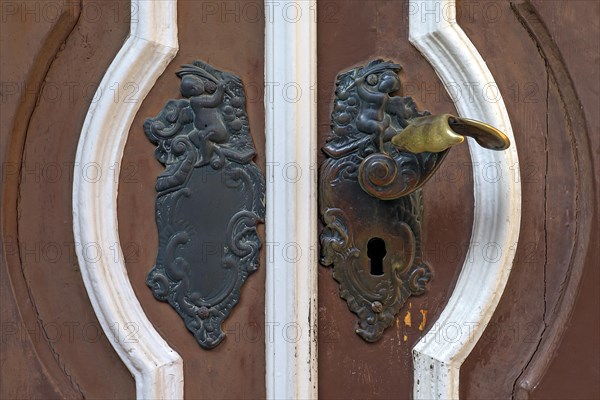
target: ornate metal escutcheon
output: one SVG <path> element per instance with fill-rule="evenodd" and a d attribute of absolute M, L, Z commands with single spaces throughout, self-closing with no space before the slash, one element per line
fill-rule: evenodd
<path fill-rule="evenodd" d="M 145 121 L 144 130 L 150 141 L 157 146 L 155 155 L 158 161 L 165 166 L 164 172 L 157 178 L 156 219 L 159 236 L 158 253 L 155 264 L 147 276 L 147 283 L 157 300 L 166 301 L 176 310 L 202 347 L 208 349 L 216 347 L 225 336 L 221 328 L 222 323 L 240 299 L 240 291 L 249 274 L 258 268 L 261 243 L 257 233 L 257 225 L 263 221 L 265 212 L 265 186 L 264 177 L 258 167 L 252 162 L 255 152 L 245 108 L 245 95 L 242 81 L 238 76 L 220 71 L 201 61 L 196 61 L 190 65 L 184 65 L 177 75 L 181 80 L 180 89 L 183 99 L 170 99 L 158 115 Z"/>
<path fill-rule="evenodd" d="M 384 330 L 392 324 L 397 314 L 409 296 L 423 294 L 431 277 L 431 269 L 423 259 L 421 247 L 421 224 L 423 213 L 423 197 L 421 188 L 438 169 L 453 145 L 463 142 L 465 136 L 472 136 L 481 146 L 494 150 L 503 150 L 509 146 L 508 138 L 495 128 L 480 122 L 448 115 L 431 115 L 427 112 L 419 112 L 412 98 L 391 95 L 400 89 L 399 64 L 378 59 L 364 66 L 353 68 L 338 75 L 331 121 L 331 132 L 322 150 L 328 157 L 320 167 L 319 184 L 319 211 L 325 226 L 321 234 L 321 264 L 333 267 L 333 277 L 339 284 L 340 295 L 347 303 L 350 310 L 358 316 L 357 334 L 368 342 L 374 342 L 381 338 Z"/>

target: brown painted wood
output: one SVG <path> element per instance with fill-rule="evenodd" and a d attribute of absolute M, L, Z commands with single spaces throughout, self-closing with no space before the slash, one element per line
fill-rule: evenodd
<path fill-rule="evenodd" d="M 519 156 L 522 167 L 523 215 L 517 258 L 505 292 L 486 332 L 461 370 L 461 395 L 466 398 L 527 398 L 598 398 L 598 359 L 591 354 L 598 354 L 598 301 L 589 291 L 578 290 L 580 275 L 592 277 L 597 257 L 592 249 L 591 223 L 597 215 L 594 209 L 591 153 L 588 126 L 598 127 L 597 113 L 592 113 L 591 121 L 580 111 L 598 109 L 597 85 L 594 99 L 593 88 L 584 89 L 598 59 L 597 28 L 582 23 L 578 31 L 576 14 L 585 21 L 585 15 L 596 12 L 589 2 L 570 2 L 559 7 L 564 13 L 556 12 L 558 2 L 536 2 L 534 7 L 526 2 L 486 2 L 479 10 L 464 14 L 460 22 L 486 60 L 501 90 L 510 94 L 512 88 L 531 88 L 513 101 L 506 101 L 519 149 Z M 567 337 L 573 338 L 567 349 L 576 348 L 579 354 L 589 354 L 576 362 L 573 357 L 565 357 L 559 345 L 570 320 L 572 301 L 576 296 L 579 309 L 574 311 L 580 328 L 584 317 L 597 321 L 583 330 L 567 329 Z M 566 58 L 561 53 L 576 42 L 577 47 L 589 60 Z M 557 350 L 566 363 L 549 370 L 555 372 L 544 375 Z M 562 387 L 560 391 L 534 391 L 541 379 L 550 388 Z M 559 31 L 570 39 L 560 44 L 555 39 L 557 26 L 568 27 Z M 483 10 L 498 9 L 498 16 L 492 25 Z M 542 16 L 537 10 L 555 9 L 552 18 Z M 529 176 L 526 162 L 533 166 Z M 585 81 L 576 88 L 572 82 Z M 508 53 L 512 62 L 506 62 Z"/>
<path fill-rule="evenodd" d="M 598 80 L 593 78 L 598 60 L 598 41 L 584 39 L 598 31 L 597 22 L 572 29 L 587 15 L 598 14 L 597 4 L 591 7 L 589 2 L 556 2 L 538 1 L 534 3 L 485 1 L 475 3 L 459 2 L 459 22 L 487 62 L 504 96 L 519 148 L 523 202 L 523 218 L 519 245 L 502 251 L 516 251 L 516 262 L 505 294 L 483 337 L 461 370 L 461 395 L 466 398 L 551 397 L 598 398 L 598 360 L 584 357 L 586 368 L 576 364 L 572 351 L 582 356 L 587 348 L 597 355 L 598 343 L 598 302 L 587 280 L 597 276 L 597 269 L 591 269 L 598 252 L 590 244 L 597 240 L 597 230 L 590 237 L 591 221 L 596 216 L 593 197 L 597 197 L 589 171 L 593 170 L 590 147 L 598 153 L 598 137 L 587 132 L 598 131 L 598 113 L 585 111 L 598 109 Z M 354 319 L 337 296 L 337 285 L 322 268 L 319 281 L 320 365 L 321 397 L 409 397 L 412 378 L 409 350 L 398 356 L 395 343 L 383 340 L 368 349 L 352 332 Z M 329 3 L 319 5 L 319 123 L 321 140 L 326 136 L 335 76 L 337 72 L 376 56 L 390 57 L 391 42 L 407 75 L 423 59 L 408 45 L 403 7 L 382 2 L 348 3 Z M 445 243 L 457 234 L 470 238 L 470 225 L 457 229 L 456 223 L 441 231 L 440 222 L 457 213 L 446 202 L 455 195 L 465 195 L 455 189 L 451 192 L 437 183 L 426 185 L 427 207 L 424 232 L 437 232 L 438 242 Z M 439 112 L 431 100 L 443 92 L 436 76 L 417 77 L 428 85 L 429 109 Z M 587 329 L 576 333 L 573 328 L 566 330 L 563 348 L 559 345 L 570 320 L 572 301 L 576 299 L 572 322 L 581 330 L 587 317 L 597 322 Z M 574 383 L 560 386 L 562 369 L 553 359 L 555 352 L 570 367 L 568 377 Z M 456 275 L 446 274 L 443 287 L 450 294 Z M 389 361 L 402 359 L 404 366 L 400 368 Z M 431 286 L 431 293 L 439 293 L 440 287 Z M 578 291 L 578 281 L 583 273 L 583 284 Z M 358 18 L 361 23 L 343 24 Z M 436 279 L 439 268 L 433 262 Z M 408 346 L 417 340 L 409 336 Z M 426 64 L 419 71 L 430 71 Z M 425 246 L 433 239 L 425 237 Z"/>
<path fill-rule="evenodd" d="M 598 62 L 599 6 L 596 1 L 518 1 L 458 2 L 460 24 L 485 59 L 504 96 L 519 148 L 523 197 L 523 220 L 515 264 L 504 295 L 485 333 L 461 369 L 460 389 L 462 398 L 600 398 L 599 332 L 598 271 L 598 209 L 600 131 Z M 23 2 L 4 2 L 0 24 L 1 88 L 2 225 L 0 398 L 133 398 L 136 392 L 133 379 L 104 336 L 96 337 L 100 328 L 85 292 L 74 252 L 71 211 L 72 165 L 81 127 L 95 88 L 126 36 L 128 1 L 66 3 L 56 18 L 45 3 L 30 2 L 26 14 Z M 240 3 L 179 1 L 180 52 L 142 104 L 131 131 L 122 161 L 118 203 L 121 240 L 134 290 L 156 328 L 184 358 L 187 398 L 264 398 L 264 262 L 243 288 L 242 300 L 224 325 L 229 337 L 215 350 L 202 351 L 169 305 L 155 301 L 144 282 L 156 254 L 156 229 L 154 221 L 154 182 L 161 169 L 141 128 L 144 119 L 157 113 L 168 98 L 179 97 L 178 80 L 174 74 L 179 65 L 198 58 L 241 75 L 246 85 L 251 128 L 259 155 L 256 162 L 264 169 L 263 41 L 264 23 Z M 411 346 L 432 326 L 451 293 L 471 235 L 473 201 L 470 161 L 466 146 L 454 148 L 440 171 L 425 187 L 426 210 L 423 228 L 425 255 L 434 273 L 427 295 L 411 299 L 378 343 L 368 345 L 353 332 L 357 320 L 339 296 L 337 285 L 326 267 L 319 268 L 319 395 L 323 398 L 410 398 L 412 390 Z M 318 6 L 318 119 L 321 145 L 328 134 L 336 73 L 377 57 L 390 58 L 403 64 L 401 95 L 413 95 L 419 107 L 436 113 L 456 111 L 435 74 L 424 58 L 408 43 L 408 10 L 406 2 L 319 1 Z"/>
<path fill-rule="evenodd" d="M 462 15 L 459 22 L 485 59 L 502 93 L 506 93 L 504 98 L 518 146 L 521 171 L 522 201 L 522 219 L 520 237 L 515 256 L 516 261 L 511 273 L 509 283 L 502 300 L 516 304 L 514 309 L 505 310 L 500 307 L 474 350 L 461 369 L 461 394 L 467 398 L 506 398 L 511 396 L 513 386 L 535 345 L 535 338 L 543 331 L 544 295 L 544 256 L 547 252 L 547 235 L 543 213 L 546 206 L 544 197 L 547 160 L 544 135 L 547 125 L 545 108 L 546 102 L 547 76 L 544 63 L 537 55 L 536 44 L 522 39 L 524 33 L 515 17 L 510 18 L 510 5 L 493 3 L 494 7 L 501 7 L 503 19 L 492 27 L 486 27 L 483 8 Z M 512 63 L 506 63 L 506 56 L 510 52 Z M 492 356 L 489 352 L 491 348 L 496 349 Z M 514 347 L 507 346 L 508 342 Z"/>
<path fill-rule="evenodd" d="M 3 93 L 2 137 L 3 167 L 12 168 L 3 183 L 2 235 L 3 243 L 2 294 L 2 379 L 0 397 L 5 398 L 131 398 L 135 390 L 133 379 L 103 335 L 86 293 L 75 254 L 71 207 L 73 164 L 80 131 L 95 90 L 106 69 L 121 46 L 128 31 L 128 1 L 102 3 L 85 1 L 47 4 L 36 2 L 10 2 L 18 9 L 2 16 L 2 82 L 22 85 L 16 94 Z M 4 13 L 9 3 L 2 3 Z"/>
<path fill-rule="evenodd" d="M 155 218 L 156 178 L 165 169 L 156 160 L 154 154 L 155 146 L 150 143 L 143 132 L 143 121 L 158 114 L 168 99 L 181 97 L 179 92 L 180 82 L 175 73 L 182 65 L 200 59 L 223 71 L 230 71 L 240 76 L 245 84 L 250 128 L 258 154 L 255 161 L 264 172 L 264 110 L 262 89 L 264 84 L 264 19 L 255 17 L 242 3 L 209 3 L 182 0 L 178 4 L 179 52 L 143 102 L 133 122 L 123 156 L 118 198 L 119 230 L 121 242 L 124 249 L 127 269 L 135 292 L 150 320 L 169 344 L 182 356 L 184 364 L 185 396 L 189 398 L 265 398 L 265 355 L 264 286 L 265 274 L 264 249 L 258 271 L 250 275 L 242 288 L 240 301 L 222 325 L 227 337 L 215 349 L 203 350 L 185 326 L 181 318 L 169 304 L 157 301 L 145 283 L 146 277 L 156 258 L 158 239 Z M 264 247 L 264 226 L 260 226 L 261 232 Z M 262 4 L 254 3 L 254 8 L 262 9 Z"/>
<path fill-rule="evenodd" d="M 41 342 L 39 335 L 32 337 L 24 327 L 37 327 L 38 321 L 31 303 L 27 285 L 22 274 L 16 236 L 17 216 L 16 209 L 21 161 L 27 124 L 35 104 L 35 99 L 47 70 L 56 52 L 75 24 L 80 11 L 77 6 L 62 13 L 59 19 L 34 23 L 34 17 L 29 22 L 20 16 L 20 10 L 15 8 L 11 16 L 9 10 L 3 10 L 3 22 L 0 26 L 0 54 L 11 54 L 13 63 L 9 64 L 6 57 L 2 57 L 0 72 L 2 88 L 0 151 L 2 162 L 2 183 L 0 191 L 2 195 L 2 265 L 0 269 L 1 341 L 0 361 L 3 369 L 18 372 L 13 374 L 0 373 L 0 397 L 12 398 L 51 394 L 56 397 L 75 396 L 77 392 L 72 386 L 55 361 L 49 346 Z M 31 94 L 27 95 L 18 87 L 21 82 L 31 88 Z M 21 50 L 22 43 L 18 38 L 30 44 L 29 51 Z M 27 375 L 18 371 L 28 371 Z"/>
<path fill-rule="evenodd" d="M 397 316 L 395 326 L 388 328 L 377 343 L 367 343 L 354 333 L 357 317 L 349 311 L 345 301 L 339 297 L 338 284 L 333 280 L 331 269 L 319 266 L 319 398 L 410 398 L 412 391 L 412 347 L 438 316 L 450 295 L 464 258 L 470 237 L 473 215 L 472 171 L 467 146 L 459 146 L 451 151 L 441 169 L 424 187 L 425 211 L 423 229 L 424 259 L 431 265 L 433 276 L 427 293 L 419 297 L 411 297 Z M 321 147 L 329 133 L 330 114 L 332 110 L 336 74 L 379 57 L 399 62 L 404 68 L 400 73 L 402 85 L 399 95 L 412 95 L 420 109 L 427 109 L 435 113 L 457 113 L 431 67 L 408 42 L 408 5 L 394 1 L 370 2 L 358 1 L 318 2 L 318 109 L 319 141 Z M 324 158 L 320 151 L 319 162 Z"/>
<path fill-rule="evenodd" d="M 596 2 L 587 2 L 570 7 L 558 2 L 550 3 L 535 1 L 535 11 L 544 24 L 560 52 L 564 67 L 563 75 L 569 74 L 572 80 L 573 89 L 581 105 L 582 115 L 575 120 L 579 143 L 584 140 L 580 137 L 582 123 L 586 124 L 589 143 L 577 146 L 592 154 L 591 162 L 582 163 L 579 174 L 590 179 L 589 188 L 580 188 L 580 194 L 591 192 L 594 199 L 588 207 L 596 209 L 583 209 L 579 220 L 589 219 L 594 226 L 586 246 L 577 246 L 575 251 L 580 253 L 582 258 L 571 275 L 571 281 L 576 273 L 582 274 L 580 286 L 560 288 L 564 296 L 575 300 L 570 318 L 561 317 L 557 323 L 562 324 L 567 328 L 562 338 L 555 338 L 559 345 L 554 354 L 539 357 L 525 375 L 539 381 L 530 398 L 542 399 L 579 398 L 600 398 L 600 340 L 600 324 L 597 319 L 600 314 L 600 300 L 597 287 L 600 277 L 597 261 L 600 257 L 600 249 L 597 245 L 600 241 L 597 225 L 594 221 L 598 220 L 598 195 L 600 176 L 593 171 L 598 171 L 598 155 L 600 151 L 600 115 L 594 111 L 600 108 L 598 96 L 600 85 L 597 66 L 600 61 L 600 24 L 598 18 L 588 19 L 589 15 L 600 15 L 600 5 Z M 578 108 L 578 102 L 572 101 L 564 106 L 568 108 Z M 575 116 L 578 110 L 567 111 Z M 589 34 L 590 40 L 581 40 Z M 567 78 L 559 75 L 556 79 Z M 590 23 L 581 25 L 584 20 Z M 543 373 L 542 379 L 537 378 Z"/>

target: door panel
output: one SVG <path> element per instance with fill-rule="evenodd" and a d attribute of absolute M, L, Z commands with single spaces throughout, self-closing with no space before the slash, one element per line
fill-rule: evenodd
<path fill-rule="evenodd" d="M 593 70 L 583 71 L 583 65 L 591 65 L 581 59 L 571 71 L 561 53 L 569 46 L 559 47 L 548 27 L 574 24 L 575 15 L 584 13 L 590 2 L 577 2 L 568 7 L 560 2 L 514 3 L 491 3 L 501 12 L 497 23 L 485 25 L 482 13 L 472 13 L 473 19 L 463 18 L 464 28 L 479 48 L 487 49 L 485 57 L 503 93 L 515 94 L 515 101 L 506 101 L 513 123 L 519 145 L 523 194 L 523 218 L 516 260 L 507 288 L 488 329 L 462 368 L 461 391 L 466 398 L 480 398 L 537 395 L 535 389 L 568 322 L 582 271 L 591 267 L 594 256 L 589 221 L 594 214 L 592 177 L 583 171 L 592 171 L 590 152 L 597 135 L 589 136 L 587 129 L 598 124 L 596 116 L 587 121 L 578 106 L 581 100 L 571 83 L 587 79 Z M 597 391 L 598 361 L 571 378 L 582 384 L 563 385 L 563 397 L 584 398 Z M 562 12 L 555 12 L 546 20 L 541 16 L 558 7 Z M 541 382 L 552 382 L 563 378 L 549 376 Z M 591 332 L 571 333 L 584 339 Z M 593 58 L 593 52 L 583 50 L 579 54 Z M 581 340 L 593 349 L 597 342 Z M 505 63 L 508 50 L 514 63 Z M 584 309 L 598 304 L 590 299 Z M 493 39 L 499 36 L 505 39 L 500 42 Z"/>
<path fill-rule="evenodd" d="M 264 110 L 262 92 L 264 77 L 264 20 L 260 17 L 255 19 L 242 18 L 240 4 L 226 3 L 230 14 L 220 14 L 225 9 L 216 3 L 184 1 L 178 3 L 179 51 L 143 102 L 132 124 L 123 156 L 118 199 L 119 229 L 121 244 L 131 256 L 126 262 L 127 271 L 136 295 L 149 319 L 165 339 L 183 358 L 184 370 L 184 395 L 189 398 L 265 398 L 264 281 L 265 277 L 264 226 L 259 227 L 263 246 L 261 261 L 258 270 L 250 275 L 241 290 L 240 302 L 223 323 L 223 332 L 227 335 L 222 343 L 208 351 L 201 348 L 194 337 L 186 328 L 181 318 L 169 304 L 157 301 L 146 284 L 147 274 L 156 261 L 158 238 L 155 218 L 156 178 L 165 169 L 155 158 L 156 146 L 150 143 L 143 130 L 144 120 L 157 115 L 169 99 L 180 99 L 180 80 L 175 74 L 183 64 L 189 64 L 195 60 L 202 60 L 223 71 L 229 71 L 240 76 L 244 84 L 247 98 L 246 105 L 251 132 L 258 155 L 254 160 L 264 172 Z"/>
<path fill-rule="evenodd" d="M 591 169 L 590 145 L 583 114 L 577 105 L 583 99 L 572 87 L 571 76 L 579 72 L 582 81 L 592 73 L 581 66 L 597 63 L 598 54 L 582 48 L 582 40 L 577 40 L 577 48 L 589 58 L 588 62 L 574 64 L 572 56 L 565 62 L 554 40 L 556 33 L 543 35 L 548 26 L 563 26 L 557 21 L 574 21 L 591 3 L 579 2 L 569 7 L 560 2 L 511 3 L 507 2 L 458 2 L 459 22 L 486 61 L 495 78 L 507 106 L 519 148 L 524 219 L 522 223 L 519 245 L 501 251 L 516 251 L 516 259 L 508 286 L 488 329 L 461 370 L 461 395 L 467 398 L 499 398 L 530 395 L 543 373 L 567 322 L 582 269 L 591 267 L 590 226 L 576 215 L 594 216 L 592 197 L 594 193 L 591 179 L 580 172 Z M 388 18 L 401 21 L 400 7 L 383 2 L 353 5 L 355 14 L 336 3 L 320 4 L 319 35 L 319 78 L 321 90 L 319 109 L 319 134 L 327 133 L 335 73 L 344 67 L 330 67 L 328 62 L 352 65 L 362 63 L 377 56 L 391 57 L 384 44 L 394 43 L 400 50 L 403 40 L 393 43 L 396 26 L 383 22 Z M 375 350 L 379 343 L 364 351 L 360 339 L 337 354 L 333 349 L 340 345 L 340 331 L 352 332 L 354 321 L 337 295 L 337 285 L 322 268 L 320 272 L 320 377 L 337 385 L 320 385 L 320 395 L 325 397 L 366 396 L 370 393 L 409 397 L 410 389 L 403 391 L 412 381 L 396 385 L 396 392 L 386 388 L 391 378 L 377 380 L 388 372 L 384 367 L 396 347 L 388 343 L 385 349 Z M 584 383 L 595 382 L 598 371 L 597 361 L 585 374 L 571 377 L 582 384 L 573 392 L 564 386 L 564 396 L 584 396 L 597 392 L 597 385 Z M 427 209 L 435 215 L 441 203 L 437 183 L 425 188 L 438 196 Z M 436 224 L 428 225 L 426 213 L 424 231 L 425 235 L 451 213 L 446 211 L 433 218 Z M 353 15 L 361 15 L 362 24 L 353 24 L 345 31 L 340 22 L 351 20 Z M 405 61 L 401 54 L 397 60 L 405 67 L 403 73 L 408 74 L 411 60 Z M 589 104 L 597 108 L 598 98 L 590 99 L 590 88 L 585 88 Z M 586 306 L 598 311 L 597 301 L 588 298 Z M 360 361 L 378 351 L 378 355 L 367 364 Z M 590 332 L 580 332 L 581 337 L 593 337 L 596 327 Z M 404 374 L 393 376 L 394 383 L 404 379 Z M 433 262 L 435 283 L 438 262 Z M 450 279 L 446 284 L 450 294 L 453 283 Z M 462 231 L 450 227 L 449 235 Z M 341 328 L 343 317 L 351 323 Z M 542 380 L 554 386 L 558 380 Z M 414 8 L 405 8 L 405 12 L 415 12 Z M 331 86 L 325 90 L 323 80 Z M 549 23 L 541 15 L 549 15 Z M 595 341 L 590 349 L 598 349 Z"/>
<path fill-rule="evenodd" d="M 269 393 L 310 393 L 318 380 L 318 395 L 323 398 L 413 398 L 413 346 L 429 331 L 451 334 L 436 322 L 454 289 L 465 259 L 474 221 L 473 163 L 466 144 L 453 149 L 437 174 L 424 187 L 425 211 L 422 228 L 425 260 L 434 272 L 426 293 L 409 299 L 379 342 L 367 343 L 354 333 L 357 317 L 350 312 L 328 267 L 318 266 L 318 377 L 313 354 L 297 354 L 300 349 L 314 349 L 312 331 L 276 344 L 266 333 L 284 334 L 271 328 L 299 321 L 268 320 L 269 314 L 291 318 L 307 315 L 300 326 L 315 330 L 310 275 L 316 243 L 299 262 L 283 262 L 272 246 L 281 238 L 268 238 L 261 226 L 261 265 L 242 288 L 241 300 L 223 324 L 227 339 L 211 351 L 202 350 L 171 306 L 155 300 L 145 281 L 157 253 L 154 185 L 163 168 L 155 159 L 153 146 L 143 133 L 143 121 L 159 112 L 169 98 L 180 98 L 178 67 L 198 59 L 241 76 L 245 84 L 250 128 L 258 155 L 254 161 L 269 175 L 283 172 L 274 162 L 295 153 L 286 148 L 266 149 L 265 136 L 276 135 L 296 153 L 298 165 L 307 160 L 312 137 L 301 148 L 296 135 L 313 132 L 293 118 L 312 114 L 303 101 L 280 108 L 279 91 L 266 91 L 305 82 L 266 82 L 274 58 L 287 67 L 285 77 L 316 76 L 318 148 L 328 136 L 337 74 L 380 57 L 402 64 L 400 96 L 412 96 L 420 110 L 457 114 L 456 107 L 432 67 L 408 40 L 409 16 L 436 10 L 434 2 L 327 0 L 308 5 L 300 17 L 294 2 L 276 5 L 259 2 L 178 1 L 179 51 L 142 103 L 130 129 L 120 168 L 118 200 L 118 231 L 129 279 L 146 315 L 162 337 L 183 358 L 185 398 L 264 398 Z M 486 330 L 460 369 L 460 398 L 600 398 L 598 267 L 598 174 L 599 134 L 599 4 L 595 1 L 457 1 L 458 22 L 485 61 L 504 99 L 518 147 L 523 216 L 518 244 L 500 250 L 516 254 L 508 284 Z M 135 381 L 101 328 L 86 291 L 76 257 L 72 214 L 73 174 L 90 172 L 73 166 L 82 127 L 98 84 L 125 40 L 130 26 L 130 1 L 3 2 L 0 39 L 2 54 L 1 85 L 2 225 L 0 398 L 135 398 Z M 265 292 L 272 297 L 286 272 L 296 277 L 292 288 L 310 293 L 288 293 L 284 303 L 295 310 L 265 311 Z M 316 198 L 315 187 L 302 181 L 296 186 L 278 182 L 267 178 L 273 203 L 288 189 L 304 199 Z M 291 223 L 303 244 L 317 222 L 298 219 L 293 224 L 285 218 L 266 222 L 281 233 Z M 312 44 L 312 33 L 294 19 L 306 17 L 313 21 L 317 12 L 317 42 Z M 285 128 L 265 133 L 265 125 L 286 118 Z M 304 57 L 317 50 L 317 71 Z M 474 82 L 473 90 L 487 90 L 484 82 Z M 273 18 L 286 28 L 272 29 Z M 323 152 L 316 150 L 319 165 L 324 159 Z"/>
<path fill-rule="evenodd" d="M 424 295 L 409 298 L 391 327 L 384 331 L 382 338 L 374 343 L 366 343 L 354 332 L 357 318 L 339 296 L 338 284 L 332 277 L 331 268 L 319 266 L 319 397 L 324 398 L 408 398 L 413 391 L 412 348 L 422 335 L 432 327 L 451 293 L 468 248 L 473 220 L 473 196 L 472 173 L 467 146 L 457 146 L 449 154 L 441 169 L 424 187 L 425 214 L 422 229 L 425 261 L 431 264 L 433 276 Z M 330 1 L 318 3 L 318 125 L 319 147 L 323 146 L 330 131 L 330 122 L 337 74 L 380 57 L 402 64 L 400 96 L 412 96 L 420 110 L 429 110 L 435 113 L 458 114 L 430 65 L 408 41 L 408 7 L 397 2 Z M 359 14 L 361 23 L 350 23 Z M 319 164 L 324 160 L 324 154 L 319 151 Z"/>
<path fill-rule="evenodd" d="M 3 160 L 3 256 L 3 260 L 2 297 L 2 397 L 13 398 L 81 397 L 112 398 L 127 398 L 135 395 L 134 382 L 103 333 L 88 298 L 77 262 L 72 226 L 71 192 L 73 174 L 83 170 L 74 169 L 74 159 L 82 124 L 99 82 L 120 47 L 129 29 L 128 2 L 95 3 L 82 1 L 82 4 L 60 4 L 61 16 L 54 18 L 51 9 L 41 9 L 42 3 L 11 3 L 18 8 L 14 14 L 3 15 L 2 28 L 3 90 L 17 84 L 17 93 L 3 97 L 2 120 L 13 125 L 3 125 L 2 140 L 8 159 Z M 15 64 L 5 67 L 8 60 L 7 54 L 14 54 Z M 3 103 L 17 105 L 15 113 L 9 108 Z"/>

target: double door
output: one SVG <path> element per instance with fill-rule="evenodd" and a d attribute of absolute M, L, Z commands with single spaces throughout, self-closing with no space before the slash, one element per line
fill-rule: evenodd
<path fill-rule="evenodd" d="M 597 200 L 598 94 L 594 67 L 598 62 L 597 2 L 521 1 L 320 1 L 316 2 L 90 1 L 79 2 L 7 2 L 2 5 L 2 315 L 2 397 L 119 398 L 175 397 L 202 398 L 593 398 L 598 396 L 598 271 L 593 260 L 598 259 Z M 323 265 L 321 236 L 327 225 L 318 206 L 320 168 L 330 157 L 322 150 L 331 134 L 339 74 L 381 58 L 402 65 L 396 73 L 401 85 L 390 97 L 412 97 L 418 110 L 474 118 L 494 125 L 508 134 L 512 146 L 504 152 L 483 152 L 472 142 L 454 147 L 422 189 L 421 252 L 432 273 L 423 294 L 407 297 L 377 341 L 368 341 L 356 333 L 360 320 L 341 294 L 331 266 Z M 182 99 L 180 66 L 197 60 L 240 77 L 245 91 L 245 110 L 257 165 L 265 180 L 265 214 L 256 231 L 262 246 L 257 256 L 258 266 L 241 287 L 239 299 L 221 325 L 225 340 L 205 350 L 170 303 L 158 301 L 146 282 L 161 246 L 156 217 L 156 179 L 165 171 L 144 131 L 144 121 L 159 114 L 169 99 Z M 354 219 L 349 222 L 360 229 L 371 221 Z M 212 256 L 214 247 L 204 246 L 205 256 Z"/>

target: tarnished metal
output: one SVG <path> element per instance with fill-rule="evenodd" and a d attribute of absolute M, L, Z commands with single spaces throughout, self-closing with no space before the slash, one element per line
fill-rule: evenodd
<path fill-rule="evenodd" d="M 348 308 L 359 317 L 356 332 L 367 342 L 376 342 L 391 323 L 409 296 L 423 294 L 431 277 L 431 269 L 423 259 L 421 247 L 421 223 L 423 212 L 423 201 L 421 188 L 437 170 L 445 158 L 451 146 L 463 142 L 465 136 L 471 136 L 486 148 L 501 150 L 510 146 L 507 137 L 491 126 L 475 121 L 448 115 L 433 116 L 426 112 L 419 112 L 412 98 L 390 95 L 400 89 L 400 80 L 397 74 L 401 67 L 393 62 L 377 59 L 363 66 L 338 74 L 333 111 L 331 117 L 331 132 L 323 149 L 328 157 L 320 167 L 319 184 L 319 210 L 325 226 L 321 234 L 321 264 L 333 267 L 333 277 L 340 283 L 340 296 L 347 301 Z"/>
<path fill-rule="evenodd" d="M 157 179 L 156 219 L 159 235 L 159 245 L 156 263 L 148 275 L 147 282 L 157 300 L 167 301 L 179 314 L 200 345 L 208 349 L 217 346 L 225 336 L 221 328 L 222 322 L 240 300 L 240 291 L 249 274 L 258 268 L 261 243 L 257 234 L 257 225 L 262 222 L 265 212 L 265 184 L 263 175 L 252 161 L 255 153 L 245 108 L 245 96 L 242 81 L 238 76 L 217 70 L 199 60 L 190 65 L 184 65 L 177 74 L 181 79 L 181 93 L 184 98 L 169 100 L 157 117 L 146 119 L 144 130 L 151 142 L 157 145 L 156 158 L 167 168 Z"/>
<path fill-rule="evenodd" d="M 495 128 L 482 122 L 470 119 L 456 117 L 449 114 L 429 115 L 412 119 L 407 127 L 392 138 L 391 143 L 400 150 L 414 153 L 429 152 L 440 152 L 464 141 L 464 136 L 472 137 L 483 147 L 494 150 L 506 150 L 510 144 L 508 137 Z"/>

